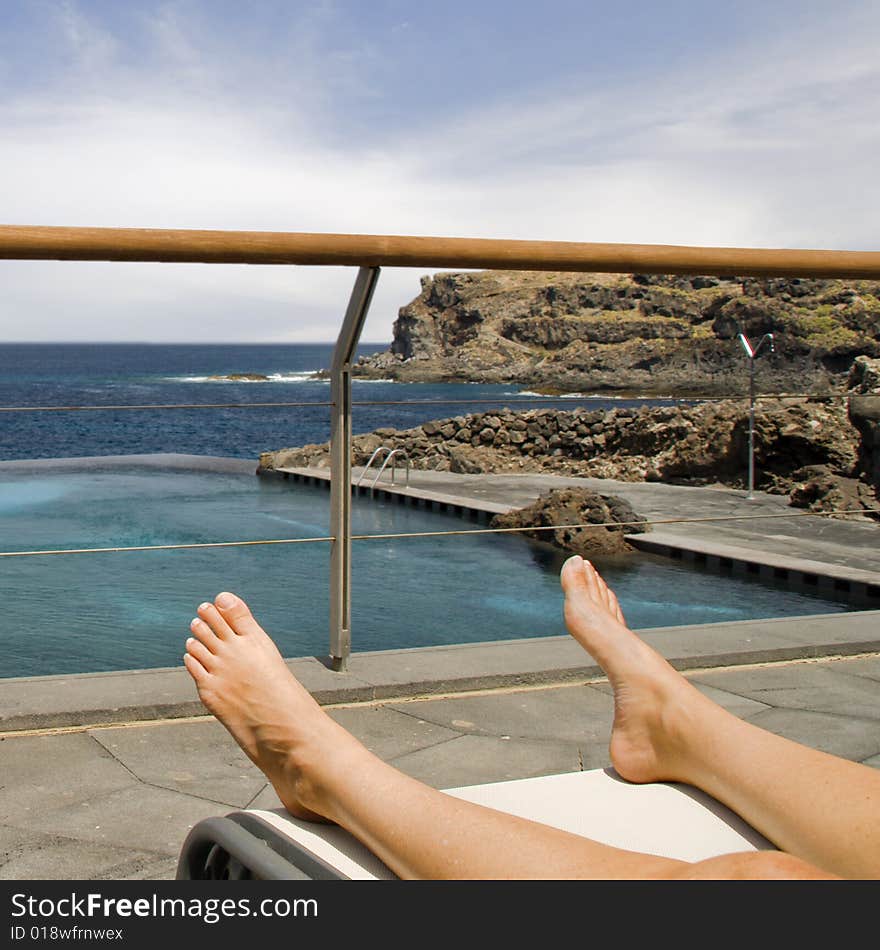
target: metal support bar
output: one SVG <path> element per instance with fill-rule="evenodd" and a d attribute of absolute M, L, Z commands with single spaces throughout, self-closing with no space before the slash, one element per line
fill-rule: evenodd
<path fill-rule="evenodd" d="M 754 439 L 755 417 L 755 360 L 751 357 L 750 362 L 749 430 L 749 442 L 748 451 L 749 455 L 748 464 L 748 486 L 747 497 L 750 501 L 754 499 Z"/>
<path fill-rule="evenodd" d="M 351 371 L 355 350 L 363 328 L 380 271 L 379 267 L 360 267 L 335 347 L 331 367 L 331 493 L 330 532 L 332 536 L 330 558 L 330 658 L 333 670 L 345 671 L 351 650 L 351 420 Z"/>
<path fill-rule="evenodd" d="M 753 345 L 744 333 L 740 333 L 739 338 L 749 360 L 750 366 L 749 409 L 748 467 L 748 488 L 746 498 L 754 501 L 754 447 L 755 425 L 755 359 L 765 343 L 769 344 L 770 351 L 774 352 L 774 339 L 772 333 L 765 333 L 757 345 Z"/>

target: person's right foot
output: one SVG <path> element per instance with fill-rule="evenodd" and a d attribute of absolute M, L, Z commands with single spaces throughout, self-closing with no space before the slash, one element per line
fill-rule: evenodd
<path fill-rule="evenodd" d="M 574 555 L 565 562 L 559 578 L 565 595 L 564 616 L 568 631 L 603 668 L 614 690 L 614 721 L 610 745 L 611 760 L 617 772 L 627 780 L 640 783 L 655 781 L 687 781 L 686 750 L 688 733 L 709 701 L 660 655 L 627 627 L 616 597 L 590 563 Z"/>
<path fill-rule="evenodd" d="M 314 780 L 341 756 L 355 749 L 357 742 L 327 715 L 291 673 L 275 645 L 240 598 L 224 592 L 217 597 L 214 604 L 202 603 L 190 627 L 194 636 L 187 640 L 184 664 L 194 680 L 202 703 L 219 719 L 247 755 L 269 779 L 287 810 L 296 817 L 319 821 L 324 816 L 319 785 Z"/>

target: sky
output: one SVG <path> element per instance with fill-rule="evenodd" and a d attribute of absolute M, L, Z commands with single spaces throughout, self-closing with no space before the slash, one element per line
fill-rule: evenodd
<path fill-rule="evenodd" d="M 880 213 L 880 4 L 873 0 L 663 0 L 612 4 L 590 0 L 444 0 L 443 4 L 393 0 L 168 0 L 0 0 L 0 224 L 293 231 L 703 245 L 877 250 Z M 0 341 L 313 342 L 335 340 L 355 274 L 348 268 L 0 261 Z M 423 270 L 384 268 L 362 339 L 389 342 L 398 309 L 417 295 Z"/>

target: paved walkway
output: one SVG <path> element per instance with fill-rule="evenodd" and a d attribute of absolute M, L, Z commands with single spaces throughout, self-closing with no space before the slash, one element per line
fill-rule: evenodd
<path fill-rule="evenodd" d="M 196 821 L 247 806 L 276 807 L 275 794 L 222 728 L 203 713 L 185 670 L 172 669 L 0 680 L 0 879 L 165 879 L 173 877 L 179 848 Z M 291 669 L 334 716 L 383 758 L 433 786 L 448 787 L 605 766 L 612 711 L 610 688 L 592 659 L 566 636 L 525 640 L 356 654 L 347 673 L 333 673 L 319 657 L 292 659 Z M 873 767 L 880 767 L 880 609 L 839 614 L 648 630 L 642 635 L 720 704 L 774 732 Z M 680 526 L 679 543 L 736 546 L 754 562 L 807 561 L 829 582 L 843 578 L 869 592 L 880 576 L 876 525 L 795 516 L 775 520 L 772 532 L 757 528 Z M 782 510 L 785 501 L 768 495 L 750 503 L 733 491 L 615 484 L 641 514 L 705 511 Z M 545 476 L 503 483 L 507 476 L 460 476 L 411 487 L 437 496 L 450 493 L 460 503 L 519 506 L 546 488 Z"/>
<path fill-rule="evenodd" d="M 723 486 L 698 487 L 537 474 L 467 475 L 444 472 L 410 471 L 408 483 L 399 469 L 395 486 L 384 477 L 375 490 L 405 503 L 457 510 L 468 510 L 487 517 L 525 506 L 553 488 L 568 486 L 583 487 L 628 500 L 639 515 L 654 523 L 649 533 L 629 537 L 632 542 L 643 549 L 706 559 L 725 559 L 735 568 L 780 578 L 788 571 L 792 584 L 848 591 L 861 601 L 874 599 L 880 607 L 880 523 L 858 517 L 848 520 L 819 516 L 789 507 L 786 496 L 755 492 L 752 500 L 743 492 Z M 274 475 L 329 485 L 329 470 L 289 468 Z M 367 494 L 374 474 L 368 473 L 359 490 Z M 355 468 L 351 479 L 355 485 L 364 470 Z"/>

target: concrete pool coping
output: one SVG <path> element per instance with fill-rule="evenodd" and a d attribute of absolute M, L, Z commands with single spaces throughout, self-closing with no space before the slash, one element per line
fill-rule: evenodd
<path fill-rule="evenodd" d="M 603 676 L 601 669 L 569 636 L 552 636 L 513 640 L 354 653 L 347 673 L 330 671 L 323 657 L 304 657 L 287 660 L 295 675 L 321 704 L 358 703 L 517 687 L 566 684 Z M 0 733 L 188 717 L 206 714 L 183 667 L 0 679 Z M 682 671 L 880 652 L 880 609 L 853 612 L 657 628 L 639 631 L 641 636 Z"/>

